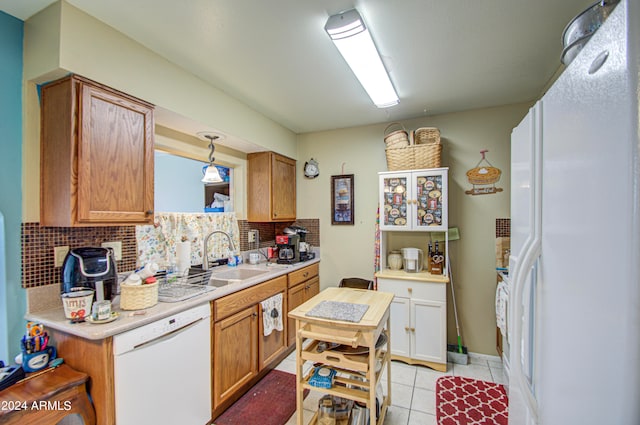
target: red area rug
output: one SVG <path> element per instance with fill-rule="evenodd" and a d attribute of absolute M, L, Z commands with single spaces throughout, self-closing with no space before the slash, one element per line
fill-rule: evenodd
<path fill-rule="evenodd" d="M 508 425 L 508 399 L 504 385 L 468 378 L 456 376 L 443 376 L 436 381 L 436 416 L 438 425 Z"/>
<path fill-rule="evenodd" d="M 284 425 L 296 410 L 296 375 L 276 370 L 272 370 L 213 422 L 217 425 Z M 308 394 L 310 390 L 304 390 L 304 397 Z"/>

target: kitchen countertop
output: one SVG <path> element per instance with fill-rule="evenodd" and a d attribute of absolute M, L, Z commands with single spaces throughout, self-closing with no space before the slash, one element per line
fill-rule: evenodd
<path fill-rule="evenodd" d="M 374 275 L 379 278 L 395 279 L 415 281 L 422 281 L 440 283 L 449 283 L 449 278 L 445 275 L 435 275 L 425 271 L 414 273 L 409 273 L 403 270 L 396 270 L 387 269 L 379 271 Z"/>
<path fill-rule="evenodd" d="M 183 301 L 170 303 L 159 302 L 154 306 L 143 310 L 125 311 L 119 309 L 119 300 L 114 300 L 113 309 L 121 315 L 111 323 L 93 324 L 87 322 L 79 323 L 71 323 L 69 319 L 65 318 L 63 307 L 26 314 L 24 319 L 41 323 L 46 327 L 91 340 L 100 340 L 144 325 L 211 301 L 241 290 L 303 268 L 320 261 L 319 254 L 314 259 L 290 265 L 271 264 L 261 263 L 257 265 L 241 264 L 236 269 L 265 270 L 268 271 L 257 276 L 224 286 Z M 225 266 L 221 266 L 213 270 L 212 277 L 216 274 L 235 269 Z M 142 316 L 139 312 L 145 312 Z"/>

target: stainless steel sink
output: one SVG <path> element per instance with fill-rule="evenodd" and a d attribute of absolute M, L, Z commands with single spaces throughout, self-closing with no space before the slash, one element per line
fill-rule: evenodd
<path fill-rule="evenodd" d="M 235 283 L 261 275 L 266 273 L 270 270 L 242 269 L 235 269 L 226 271 L 214 273 L 212 274 L 208 284 L 211 286 L 221 287 L 233 283 Z"/>

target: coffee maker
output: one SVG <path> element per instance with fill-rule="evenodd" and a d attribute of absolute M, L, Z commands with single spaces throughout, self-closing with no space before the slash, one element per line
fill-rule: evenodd
<path fill-rule="evenodd" d="M 306 241 L 306 237 L 308 230 L 301 226 L 292 225 L 284 229 L 284 234 L 294 235 L 298 235 L 300 239 L 299 240 L 299 261 L 306 261 L 315 258 L 315 253 L 312 252 L 310 245 Z"/>
<path fill-rule="evenodd" d="M 298 235 L 292 235 L 286 234 L 284 235 L 276 235 L 276 244 L 278 247 L 278 258 L 277 263 L 282 264 L 291 264 L 296 263 L 300 261 L 300 250 L 299 252 L 300 236 Z"/>
<path fill-rule="evenodd" d="M 112 248 L 92 247 L 84 247 L 72 249 L 66 255 L 61 271 L 61 293 L 69 293 L 77 291 L 89 289 L 99 291 L 102 289 L 102 294 L 95 294 L 94 301 L 99 299 L 110 300 L 116 291 L 118 279 L 114 254 Z"/>

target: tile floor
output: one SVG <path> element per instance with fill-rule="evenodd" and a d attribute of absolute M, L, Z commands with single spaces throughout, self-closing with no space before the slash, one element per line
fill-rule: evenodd
<path fill-rule="evenodd" d="M 387 413 L 384 425 L 436 425 L 435 408 L 435 383 L 438 377 L 446 375 L 464 376 L 504 384 L 505 380 L 502 362 L 498 356 L 492 356 L 469 353 L 469 365 L 462 365 L 449 363 L 447 373 L 438 372 L 426 367 L 409 365 L 398 361 L 392 361 L 392 404 Z M 322 391 L 311 391 L 304 401 L 304 423 L 308 424 L 317 408 L 318 400 L 322 395 Z M 295 374 L 295 351 L 277 366 L 276 369 Z M 295 413 L 289 420 L 286 425 L 295 425 L 297 420 Z M 306 372 L 312 365 L 308 362 L 305 366 Z M 383 388 L 386 388 L 386 382 L 383 382 Z"/>

